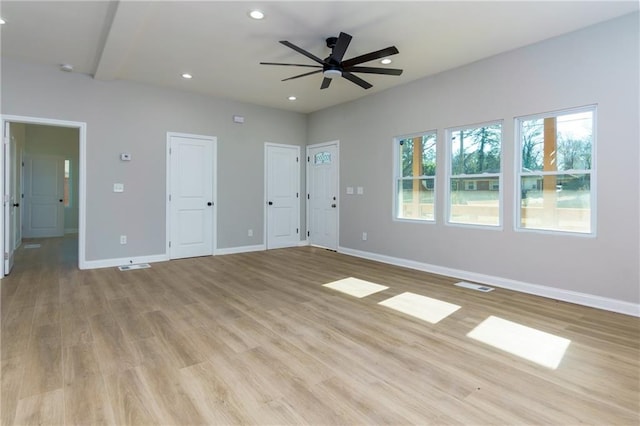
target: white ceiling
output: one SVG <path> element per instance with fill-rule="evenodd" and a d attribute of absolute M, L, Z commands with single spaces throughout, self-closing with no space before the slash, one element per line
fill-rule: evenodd
<path fill-rule="evenodd" d="M 536 1 L 464 2 L 442 1 L 342 1 L 338 2 L 292 1 L 110 1 L 33 2 L 35 1 L 1 1 L 0 14 L 7 22 L 1 29 L 1 56 L 56 67 L 64 63 L 72 64 L 75 72 L 89 74 L 100 80 L 129 80 L 207 94 L 219 97 L 306 113 L 359 98 L 369 94 L 626 14 L 639 10 L 638 1 Z M 375 86 L 367 91 L 343 79 L 337 79 L 327 90 L 320 90 L 321 74 L 284 82 L 279 80 L 306 72 L 305 68 L 258 65 L 260 61 L 314 64 L 311 60 L 278 43 L 284 39 L 324 59 L 329 53 L 324 40 L 343 31 L 354 36 L 344 59 L 394 45 L 400 50 L 388 67 L 405 69 L 401 77 L 359 74 Z M 267 15 L 263 21 L 249 20 L 248 12 L 256 7 Z M 186 71 L 193 74 L 193 80 L 184 80 L 179 76 Z M 297 95 L 298 101 L 287 101 L 289 95 Z M 373 61 L 362 65 L 383 66 Z"/>

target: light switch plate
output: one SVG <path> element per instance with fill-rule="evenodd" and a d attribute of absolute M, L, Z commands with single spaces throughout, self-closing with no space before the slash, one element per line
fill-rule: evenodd
<path fill-rule="evenodd" d="M 124 192 L 124 184 L 120 183 L 114 183 L 113 188 L 113 192 Z"/>
<path fill-rule="evenodd" d="M 354 188 L 352 187 L 347 187 L 346 190 L 346 194 L 351 195 L 355 194 L 354 193 Z"/>
<path fill-rule="evenodd" d="M 359 186 L 358 188 L 357 186 L 357 194 L 359 195 L 363 195 L 364 191 L 363 187 Z"/>

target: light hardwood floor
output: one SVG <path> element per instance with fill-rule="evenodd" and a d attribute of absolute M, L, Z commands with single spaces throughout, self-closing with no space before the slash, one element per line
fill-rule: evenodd
<path fill-rule="evenodd" d="M 76 239 L 40 239 L 41 249 L 20 249 L 13 273 L 1 281 L 1 409 L 2 425 L 51 424 L 184 425 L 207 424 L 600 424 L 639 424 L 639 319 L 499 289 L 486 294 L 453 286 L 453 279 L 372 262 L 309 247 L 154 263 L 151 269 L 123 272 L 113 269 L 78 271 L 75 253 Z M 560 365 L 555 371 L 469 338 L 467 334 L 489 316 L 495 316 L 572 340 Z M 380 306 L 378 302 L 407 291 L 455 304 L 462 307 L 435 325 Z M 388 290 L 360 299 L 321 286 L 325 283 L 351 276 L 388 286 Z"/>

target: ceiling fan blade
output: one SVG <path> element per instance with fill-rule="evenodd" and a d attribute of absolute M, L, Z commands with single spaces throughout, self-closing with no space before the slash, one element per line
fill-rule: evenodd
<path fill-rule="evenodd" d="M 299 64 L 279 63 L 265 62 L 260 62 L 261 65 L 269 65 L 288 66 L 308 67 L 315 68 L 323 68 L 319 65 L 315 65 Z"/>
<path fill-rule="evenodd" d="M 311 53 L 285 40 L 281 41 L 280 42 L 280 43 L 286 46 L 307 57 L 322 65 L 324 65 L 324 61 Z"/>
<path fill-rule="evenodd" d="M 371 84 L 364 80 L 346 71 L 342 71 L 342 76 L 348 80 L 358 85 L 364 89 L 368 89 L 374 86 L 371 85 Z"/>
<path fill-rule="evenodd" d="M 332 50 L 332 54 L 330 56 L 332 59 L 339 63 L 341 62 L 348 47 L 352 38 L 352 36 L 346 33 L 342 32 L 341 31 L 335 45 Z"/>
<path fill-rule="evenodd" d="M 378 67 L 365 67 L 353 66 L 355 67 L 350 67 L 345 70 L 351 72 L 365 73 L 376 74 L 393 75 L 398 76 L 402 74 L 403 70 L 401 69 L 380 68 Z"/>
<path fill-rule="evenodd" d="M 398 49 L 394 46 L 392 46 L 387 48 L 372 52 L 353 58 L 347 60 L 342 62 L 342 67 L 347 68 L 363 63 L 393 55 L 399 53 Z"/>
<path fill-rule="evenodd" d="M 320 69 L 318 70 L 317 70 L 302 74 L 291 77 L 281 80 L 282 81 L 286 81 L 310 75 L 322 72 L 322 70 Z"/>
<path fill-rule="evenodd" d="M 328 88 L 332 80 L 333 79 L 325 77 L 322 82 L 320 89 L 324 89 Z"/>

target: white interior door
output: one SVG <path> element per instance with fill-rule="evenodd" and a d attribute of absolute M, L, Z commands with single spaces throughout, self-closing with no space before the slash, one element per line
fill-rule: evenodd
<path fill-rule="evenodd" d="M 338 180 L 339 160 L 337 143 L 308 146 L 307 151 L 308 155 L 307 170 L 308 189 L 309 233 L 308 237 L 311 245 L 337 250 L 338 242 L 338 205 L 339 199 Z"/>
<path fill-rule="evenodd" d="M 16 153 L 15 146 L 15 141 L 11 136 L 10 122 L 5 122 L 4 137 L 4 169 L 5 173 L 4 182 L 4 245 L 4 274 L 8 275 L 13 267 L 14 259 L 14 253 L 17 246 L 16 231 L 18 212 L 16 209 L 19 207 L 19 196 L 17 193 L 15 168 L 14 163 Z"/>
<path fill-rule="evenodd" d="M 170 178 L 169 191 L 169 226 L 170 230 L 169 251 L 171 259 L 211 255 L 213 254 L 214 189 L 215 138 L 169 134 Z"/>
<path fill-rule="evenodd" d="M 59 156 L 45 155 L 30 155 L 25 157 L 24 178 L 24 204 L 25 209 L 24 222 L 24 237 L 29 238 L 52 237 L 60 237 L 64 235 L 64 158 Z"/>
<path fill-rule="evenodd" d="M 266 230 L 267 234 L 266 243 L 268 249 L 296 246 L 299 241 L 299 178 L 300 174 L 299 163 L 300 148 L 296 146 L 265 144 L 265 152 L 266 164 L 265 168 L 266 180 L 266 198 L 267 202 L 266 213 Z"/>

